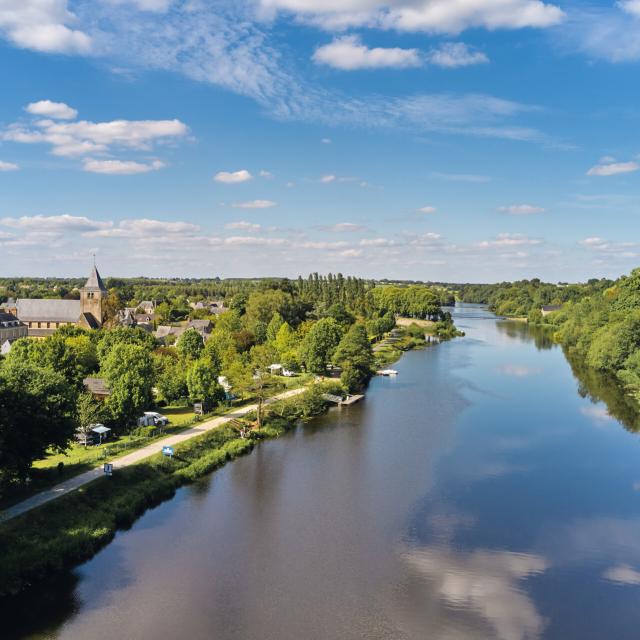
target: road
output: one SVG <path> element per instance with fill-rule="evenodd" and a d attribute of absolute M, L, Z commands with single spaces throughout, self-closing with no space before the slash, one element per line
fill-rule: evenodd
<path fill-rule="evenodd" d="M 127 467 L 158 453 L 166 446 L 174 446 L 219 427 L 235 419 L 241 418 L 257 409 L 257 404 L 251 404 L 240 408 L 223 416 L 215 418 L 192 427 L 176 435 L 155 441 L 147 446 L 137 450 L 112 462 L 114 471 Z M 41 492 L 5 510 L 0 513 L 0 523 L 5 522 L 67 494 L 95 480 L 103 475 L 103 467 L 100 466 L 71 478 L 47 490 Z M 298 395 L 304 392 L 307 388 L 303 387 L 278 394 L 268 399 L 264 404 L 269 404 Z"/>

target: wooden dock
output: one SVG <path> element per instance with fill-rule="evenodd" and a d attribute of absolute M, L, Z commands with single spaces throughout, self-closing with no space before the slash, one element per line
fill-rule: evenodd
<path fill-rule="evenodd" d="M 344 399 L 340 396 L 329 394 L 323 394 L 323 398 L 329 402 L 331 402 L 339 406 L 348 406 L 359 402 L 365 398 L 364 394 L 351 395 L 347 395 Z"/>

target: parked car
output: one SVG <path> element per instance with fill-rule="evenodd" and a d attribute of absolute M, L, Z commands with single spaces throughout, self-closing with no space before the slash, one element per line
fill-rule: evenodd
<path fill-rule="evenodd" d="M 138 419 L 138 426 L 165 426 L 169 424 L 169 419 L 165 416 L 156 412 L 144 412 L 144 415 Z"/>

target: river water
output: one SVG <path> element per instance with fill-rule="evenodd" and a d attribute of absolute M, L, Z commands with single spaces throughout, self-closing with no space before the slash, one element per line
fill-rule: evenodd
<path fill-rule="evenodd" d="M 331 412 L 277 441 L 270 441 L 196 485 L 179 490 L 175 498 L 150 511 L 88 563 L 61 577 L 54 588 L 30 598 L 30 606 L 2 619 L 11 637 L 85 639 L 284 640 L 430 640 L 637 639 L 640 634 L 640 448 L 638 438 L 608 414 L 606 406 L 584 397 L 561 350 L 523 325 L 498 320 L 478 306 L 457 306 L 455 323 L 468 333 L 465 338 L 405 355 L 396 365 L 398 378 L 374 378 L 363 404 Z"/>

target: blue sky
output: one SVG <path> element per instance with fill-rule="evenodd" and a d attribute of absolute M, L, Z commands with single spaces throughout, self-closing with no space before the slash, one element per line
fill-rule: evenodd
<path fill-rule="evenodd" d="M 507 0 L 0 0 L 0 80 L 4 89 L 0 107 L 0 246 L 2 275 L 83 275 L 95 252 L 103 274 L 123 276 L 283 276 L 330 271 L 361 276 L 456 281 L 495 281 L 535 276 L 554 281 L 621 275 L 640 263 L 640 156 L 639 125 L 640 0 L 585 2 Z"/>

